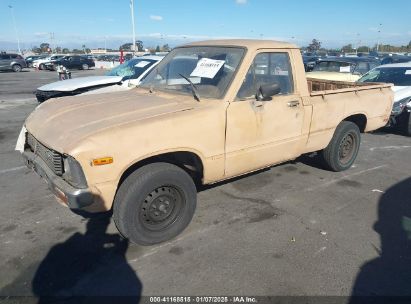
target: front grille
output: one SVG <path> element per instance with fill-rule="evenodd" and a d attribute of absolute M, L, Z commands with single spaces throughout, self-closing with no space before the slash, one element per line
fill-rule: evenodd
<path fill-rule="evenodd" d="M 30 148 L 34 154 L 38 155 L 47 165 L 55 174 L 61 176 L 63 173 L 63 159 L 61 154 L 48 148 L 42 144 L 33 136 L 29 133 L 27 133 L 27 144 Z"/>

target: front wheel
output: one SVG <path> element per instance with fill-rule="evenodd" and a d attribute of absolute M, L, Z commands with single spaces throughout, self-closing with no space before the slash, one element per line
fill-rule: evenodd
<path fill-rule="evenodd" d="M 46 68 L 45 64 L 40 64 L 39 67 L 40 70 L 45 70 Z"/>
<path fill-rule="evenodd" d="M 82 70 L 88 70 L 89 68 L 88 64 L 82 64 Z"/>
<path fill-rule="evenodd" d="M 402 114 L 398 117 L 398 127 L 401 133 L 402 133 L 407 136 L 411 136 L 411 113 L 410 113 L 405 110 L 404 110 Z"/>
<path fill-rule="evenodd" d="M 18 64 L 14 64 L 12 67 L 12 70 L 15 72 L 21 72 L 22 71 L 22 67 Z"/>
<path fill-rule="evenodd" d="M 113 217 L 116 225 L 121 234 L 135 243 L 143 245 L 150 245 L 166 241 L 180 234 L 188 225 L 193 217 L 196 206 L 197 193 L 195 185 L 191 177 L 182 169 L 174 165 L 166 163 L 153 163 L 145 166 L 137 170 L 127 177 L 122 184 L 119 189 L 114 200 Z"/>
<path fill-rule="evenodd" d="M 322 155 L 326 165 L 330 170 L 337 172 L 346 170 L 350 168 L 354 162 L 358 154 L 359 149 L 360 145 L 360 131 L 357 125 L 351 122 L 347 121 L 343 121 L 338 125 L 334 134 L 328 146 L 322 151 Z"/>

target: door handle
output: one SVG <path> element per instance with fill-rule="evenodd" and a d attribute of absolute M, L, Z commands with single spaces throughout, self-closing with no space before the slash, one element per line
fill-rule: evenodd
<path fill-rule="evenodd" d="M 301 103 L 298 101 L 291 101 L 287 103 L 288 107 L 296 107 Z"/>

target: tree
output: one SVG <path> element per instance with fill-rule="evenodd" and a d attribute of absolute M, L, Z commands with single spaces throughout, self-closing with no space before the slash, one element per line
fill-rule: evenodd
<path fill-rule="evenodd" d="M 42 52 L 41 48 L 37 47 L 39 46 L 35 46 L 32 48 L 32 52 L 38 54 L 40 54 Z"/>
<path fill-rule="evenodd" d="M 370 48 L 367 46 L 359 46 L 357 49 L 358 52 L 363 52 L 363 53 L 365 52 L 369 52 Z"/>
<path fill-rule="evenodd" d="M 411 50 L 411 40 L 407 46 L 407 50 Z"/>
<path fill-rule="evenodd" d="M 65 54 L 70 53 L 70 50 L 67 48 L 63 48 L 62 53 Z"/>
<path fill-rule="evenodd" d="M 348 44 L 348 45 L 343 46 L 341 50 L 342 50 L 342 52 L 346 53 L 353 52 L 354 50 L 352 44 Z"/>
<path fill-rule="evenodd" d="M 144 49 L 143 42 L 139 40 L 137 42 L 136 40 L 136 45 L 138 49 L 139 52 L 144 51 Z"/>
<path fill-rule="evenodd" d="M 48 50 L 50 46 L 50 44 L 48 43 L 41 43 L 40 46 L 41 51 L 44 52 L 48 52 Z"/>
<path fill-rule="evenodd" d="M 62 48 L 60 47 L 56 47 L 55 52 L 57 53 L 61 53 L 62 52 Z"/>
<path fill-rule="evenodd" d="M 314 52 L 319 50 L 321 47 L 321 42 L 319 40 L 315 39 L 314 38 L 310 44 L 309 44 L 307 48 L 310 52 Z"/>
<path fill-rule="evenodd" d="M 132 45 L 134 44 L 130 43 L 126 43 L 122 45 L 121 45 L 119 49 L 124 51 L 128 51 L 132 50 Z"/>
<path fill-rule="evenodd" d="M 155 50 L 155 52 L 160 52 L 161 50 L 160 51 L 160 47 L 158 44 Z"/>
<path fill-rule="evenodd" d="M 126 43 L 120 46 L 120 50 L 128 51 L 132 51 L 132 49 L 133 43 Z M 136 46 L 138 51 L 143 51 L 144 49 L 143 42 L 139 40 L 137 41 L 136 42 Z"/>
<path fill-rule="evenodd" d="M 166 44 L 162 46 L 162 51 L 169 52 L 171 49 L 168 44 Z"/>
<path fill-rule="evenodd" d="M 91 49 L 89 48 L 85 48 L 85 52 L 86 54 L 90 54 L 91 53 Z"/>

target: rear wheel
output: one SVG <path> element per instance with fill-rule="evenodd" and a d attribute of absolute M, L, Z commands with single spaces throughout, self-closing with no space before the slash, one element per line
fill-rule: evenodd
<path fill-rule="evenodd" d="M 14 64 L 12 67 L 12 70 L 15 72 L 21 72 L 22 71 L 22 67 L 18 64 Z"/>
<path fill-rule="evenodd" d="M 82 64 L 82 69 L 84 70 L 88 70 L 89 68 L 88 64 Z"/>
<path fill-rule="evenodd" d="M 327 147 L 322 151 L 322 155 L 326 165 L 330 170 L 338 172 L 346 170 L 350 168 L 354 162 L 358 154 L 359 149 L 360 145 L 360 131 L 357 125 L 351 122 L 347 121 L 342 121 L 337 127 L 332 139 Z"/>
<path fill-rule="evenodd" d="M 40 64 L 39 67 L 40 70 L 45 70 L 46 68 L 45 64 Z"/>
<path fill-rule="evenodd" d="M 174 165 L 166 163 L 153 163 L 145 166 L 137 170 L 127 177 L 120 187 L 115 197 L 113 215 L 115 223 L 122 235 L 128 238 L 133 242 L 143 245 L 150 245 L 166 241 L 176 236 L 184 230 L 188 225 L 193 217 L 196 206 L 196 188 L 192 179 L 185 171 Z"/>

